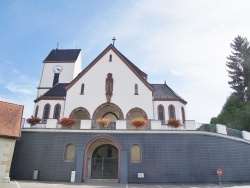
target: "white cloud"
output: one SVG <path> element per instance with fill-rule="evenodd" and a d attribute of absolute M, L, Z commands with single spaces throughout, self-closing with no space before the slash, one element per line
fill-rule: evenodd
<path fill-rule="evenodd" d="M 176 76 L 180 76 L 181 74 L 177 71 L 174 69 L 170 69 L 173 75 Z"/>
<path fill-rule="evenodd" d="M 133 6 L 123 10 L 118 17 L 117 22 L 114 27 L 114 33 L 118 33 L 117 42 L 118 49 L 122 51 L 125 50 L 127 57 L 141 67 L 145 68 L 144 71 L 149 74 L 149 78 L 154 84 L 157 79 L 161 84 L 165 78 L 168 84 L 173 85 L 172 89 L 174 90 L 184 98 L 188 100 L 188 110 L 189 118 L 202 122 L 209 122 L 210 118 L 218 114 L 231 91 L 227 84 L 228 80 L 225 63 L 227 57 L 230 53 L 230 43 L 237 35 L 250 30 L 248 22 L 249 13 L 248 8 L 250 4 L 247 0 L 240 3 L 235 1 L 191 1 L 137 1 Z M 178 80 L 170 75 L 170 71 L 174 76 L 178 76 Z M 180 81 L 179 75 L 183 76 Z"/>
<path fill-rule="evenodd" d="M 238 35 L 250 37 L 249 33 L 250 29 L 249 21 L 250 13 L 249 9 L 250 5 L 250 0 L 241 0 L 240 2 L 233 0 L 222 1 L 214 0 L 188 0 L 184 1 L 180 0 L 154 0 L 132 1 L 117 2 L 111 6 L 101 9 L 95 8 L 91 15 L 84 17 L 84 12 L 81 7 L 86 4 L 80 2 L 68 6 L 75 10 L 73 14 L 65 16 L 61 14 L 54 15 L 53 12 L 42 9 L 38 6 L 27 9 L 27 3 L 15 4 L 12 10 L 19 19 L 17 23 L 19 26 L 28 21 L 32 23 L 33 18 L 28 18 L 24 11 L 31 10 L 31 14 L 45 16 L 35 16 L 40 19 L 32 24 L 28 24 L 28 28 L 22 28 L 19 32 L 7 37 L 1 42 L 6 44 L 12 38 L 17 38 L 28 32 L 32 31 L 34 27 L 43 27 L 45 33 L 51 32 L 51 25 L 55 26 L 58 33 L 54 35 L 60 39 L 71 37 L 70 42 L 65 42 L 67 48 L 71 48 L 75 37 L 75 47 L 83 49 L 83 68 L 89 63 L 110 43 L 113 36 L 117 37 L 116 47 L 127 57 L 139 67 L 148 74 L 148 79 L 150 83 L 164 83 L 165 79 L 167 84 L 182 97 L 188 101 L 187 109 L 188 119 L 194 119 L 200 122 L 208 122 L 210 118 L 218 114 L 231 91 L 227 84 L 228 80 L 225 63 L 227 56 L 231 53 L 230 42 Z M 0 83 L 5 83 L 11 93 L 18 93 L 25 96 L 32 96 L 38 83 L 30 83 L 29 75 L 23 77 L 15 70 L 17 79 L 7 79 L 1 74 L 6 72 L 1 64 L 0 77 Z M 15 63 L 5 60 L 5 64 L 11 65 Z M 64 23 L 72 24 L 73 27 L 65 27 Z M 40 37 L 46 37 L 45 43 L 49 43 L 46 35 Z M 78 15 L 78 19 L 74 19 L 74 15 Z"/>
<path fill-rule="evenodd" d="M 6 86 L 7 89 L 11 92 L 18 93 L 24 95 L 32 95 L 34 93 L 34 89 L 35 89 L 33 85 L 30 86 L 26 85 L 22 85 L 14 83 L 8 83 Z"/>

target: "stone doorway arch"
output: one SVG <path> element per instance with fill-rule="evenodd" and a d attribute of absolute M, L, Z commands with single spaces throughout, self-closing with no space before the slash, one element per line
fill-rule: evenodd
<path fill-rule="evenodd" d="M 142 117 L 146 119 L 147 119 L 147 115 L 145 111 L 143 109 L 139 108 L 133 108 L 130 110 L 129 111 L 126 116 L 127 121 L 128 120 L 132 120 L 134 118 Z"/>
<path fill-rule="evenodd" d="M 112 138 L 113 137 L 105 136 L 98 136 L 89 141 L 85 148 L 84 155 L 83 181 L 85 181 L 89 179 L 117 179 L 118 183 L 120 180 L 120 156 L 121 151 L 120 146 L 117 141 Z M 102 167 L 107 168 L 109 168 L 108 169 L 98 173 L 98 170 L 102 170 Z M 106 161 L 104 160 L 109 158 L 114 160 L 109 163 L 107 159 Z M 95 172 L 93 172 L 94 168 L 97 168 Z M 111 154 L 110 151 L 110 147 L 111 149 Z M 114 157 L 109 157 L 112 156 Z M 97 158 L 99 157 L 100 159 Z M 111 172 L 111 177 L 110 175 Z"/>
<path fill-rule="evenodd" d="M 116 105 L 112 103 L 105 103 L 100 105 L 99 105 L 94 112 L 92 117 L 94 118 L 92 119 L 95 119 L 106 116 L 108 114 L 113 114 L 116 118 L 120 120 L 125 118 L 124 117 L 124 116 L 122 111 L 119 106 Z"/>
<path fill-rule="evenodd" d="M 69 117 L 74 119 L 77 120 L 76 129 L 80 129 L 80 120 L 86 119 L 90 119 L 90 114 L 86 108 L 83 107 L 79 107 L 75 109 L 70 113 Z"/>

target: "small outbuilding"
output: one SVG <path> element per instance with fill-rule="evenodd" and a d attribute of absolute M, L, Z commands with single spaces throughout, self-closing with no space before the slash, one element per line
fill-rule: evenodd
<path fill-rule="evenodd" d="M 0 182 L 9 182 L 10 180 L 9 173 L 12 160 L 13 153 L 15 145 L 17 139 L 19 139 L 21 134 L 20 133 L 22 123 L 22 119 L 24 106 L 10 103 L 6 102 L 0 101 Z"/>

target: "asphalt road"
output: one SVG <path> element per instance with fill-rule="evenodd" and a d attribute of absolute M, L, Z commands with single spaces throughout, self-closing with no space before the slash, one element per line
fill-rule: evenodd
<path fill-rule="evenodd" d="M 57 188 L 55 187 L 62 188 L 220 188 L 224 187 L 231 188 L 250 188 L 250 183 L 246 184 L 225 184 L 221 185 L 215 184 L 128 184 L 108 183 L 80 183 L 82 184 L 75 183 L 55 182 L 45 182 L 25 181 L 18 181 L 13 180 L 9 183 L 0 183 L 0 188 L 54 188 L 52 187 Z"/>

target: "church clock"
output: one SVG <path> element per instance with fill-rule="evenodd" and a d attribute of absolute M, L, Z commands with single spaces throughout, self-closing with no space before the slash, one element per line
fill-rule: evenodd
<path fill-rule="evenodd" d="M 53 72 L 56 73 L 61 73 L 63 69 L 64 68 L 60 65 L 57 65 L 53 67 Z"/>

